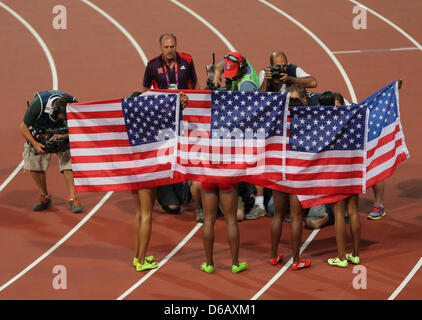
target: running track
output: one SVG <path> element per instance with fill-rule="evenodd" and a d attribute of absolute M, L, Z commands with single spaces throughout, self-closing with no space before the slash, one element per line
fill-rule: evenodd
<path fill-rule="evenodd" d="M 312 259 L 313 267 L 297 273 L 287 269 L 258 299 L 388 299 L 422 257 L 420 246 L 422 219 L 422 173 L 420 169 L 422 158 L 418 137 L 421 109 L 416 105 L 421 71 L 421 50 L 413 50 L 334 54 L 343 69 L 343 74 L 317 41 L 316 36 L 330 51 L 341 51 L 416 47 L 406 37 L 384 21 L 368 12 L 368 29 L 357 31 L 352 28 L 352 9 L 355 4 L 348 1 L 328 0 L 268 1 L 293 19 L 289 19 L 261 1 L 233 1 L 228 8 L 227 2 L 179 1 L 216 28 L 229 42 L 225 42 L 205 24 L 171 1 L 125 1 L 126 7 L 117 6 L 114 1 L 91 1 L 117 21 L 135 40 L 150 59 L 159 53 L 157 39 L 159 34 L 171 31 L 179 37 L 179 49 L 193 55 L 201 85 L 205 82 L 204 65 L 210 62 L 212 50 L 220 59 L 231 45 L 248 57 L 258 70 L 267 65 L 269 53 L 280 48 L 286 51 L 291 61 L 317 77 L 319 83 L 317 91 L 332 90 L 342 92 L 347 99 L 352 100 L 352 92 L 361 100 L 400 76 L 405 82 L 400 94 L 402 121 L 411 158 L 401 165 L 394 176 L 388 182 L 385 205 L 388 215 L 379 222 L 365 220 L 372 196 L 371 192 L 361 197 L 362 231 L 362 264 L 367 268 L 368 284 L 366 290 L 354 290 L 352 267 L 342 270 L 329 267 L 325 260 L 336 253 L 333 227 L 327 227 L 317 233 L 304 252 L 304 256 Z M 172 253 L 170 259 L 136 288 L 131 287 L 148 274 L 136 273 L 130 266 L 133 253 L 133 230 L 134 210 L 129 193 L 113 193 L 81 228 L 38 263 L 33 263 L 71 230 L 98 204 L 105 194 L 84 194 L 80 196 L 86 210 L 84 215 L 71 215 L 66 205 L 67 194 L 54 159 L 48 174 L 48 184 L 55 205 L 44 213 L 33 213 L 30 209 L 37 196 L 28 173 L 19 172 L 0 193 L 0 277 L 0 299 L 234 299 L 252 299 L 282 267 L 271 267 L 268 263 L 270 218 L 241 222 L 241 259 L 248 261 L 251 270 L 234 276 L 230 272 L 230 258 L 225 237 L 224 220 L 217 220 L 215 254 L 217 273 L 205 276 L 198 268 L 204 259 L 200 230 L 195 221 L 192 207 L 186 207 L 184 214 L 176 216 L 164 214 L 156 207 L 150 250 L 160 261 Z M 139 88 L 145 66 L 139 53 L 124 34 L 106 18 L 82 1 L 67 3 L 68 31 L 58 31 L 51 28 L 53 1 L 1 1 L 26 20 L 47 44 L 57 69 L 59 88 L 74 94 L 82 101 L 122 97 Z M 17 128 L 33 92 L 52 87 L 53 80 L 50 65 L 39 43 L 23 24 L 0 6 L 0 40 L 10 45 L 0 48 L 0 58 L 4 67 L 0 80 L 3 96 L 2 133 L 7 156 L 2 156 L 0 162 L 0 184 L 4 181 L 21 161 L 22 141 Z M 364 0 L 363 4 L 396 24 L 421 44 L 422 3 L 415 1 L 386 1 Z M 395 299 L 420 299 L 422 290 L 422 272 L 419 268 Z M 65 265 L 68 273 L 68 290 L 53 290 L 54 265 Z M 289 224 L 284 227 L 282 253 L 289 254 Z M 27 272 L 9 282 L 29 265 Z M 297 23 L 306 27 L 313 35 L 305 32 Z M 312 233 L 305 230 L 303 241 Z M 182 248 L 179 244 L 183 239 L 188 240 Z M 350 80 L 351 87 L 346 84 L 346 77 Z"/>

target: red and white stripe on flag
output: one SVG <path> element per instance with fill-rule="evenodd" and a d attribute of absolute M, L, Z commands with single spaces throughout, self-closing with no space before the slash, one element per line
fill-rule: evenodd
<path fill-rule="evenodd" d="M 284 136 L 268 138 L 264 141 L 235 139 L 210 139 L 211 129 L 211 117 L 212 99 L 210 90 L 178 90 L 187 94 L 189 98 L 189 103 L 183 111 L 182 130 L 179 140 L 178 158 L 175 167 L 175 177 L 183 176 L 189 180 L 213 182 L 217 183 L 245 181 L 247 179 L 253 179 L 258 176 L 262 179 L 280 178 L 282 174 L 283 160 L 283 149 L 285 145 L 285 140 Z M 173 90 L 152 90 L 152 92 L 176 92 Z"/>
<path fill-rule="evenodd" d="M 394 172 L 398 165 L 409 157 L 409 152 L 406 146 L 400 118 L 400 110 L 399 99 L 398 84 L 396 81 L 395 88 L 395 93 L 397 109 L 398 113 L 395 122 L 383 128 L 379 137 L 367 143 L 366 147 L 367 151 L 366 158 L 366 191 L 379 182 L 391 176 Z M 302 207 L 307 208 L 317 205 L 336 202 L 350 197 L 350 194 L 326 195 L 298 195 Z"/>
<path fill-rule="evenodd" d="M 69 131 L 70 149 L 75 186 L 76 192 L 95 192 L 129 190 L 134 190 L 177 182 L 182 179 L 171 178 L 173 153 L 174 149 L 169 146 L 168 140 L 131 147 L 129 142 L 122 109 L 121 99 L 73 104 L 67 106 L 67 115 Z"/>

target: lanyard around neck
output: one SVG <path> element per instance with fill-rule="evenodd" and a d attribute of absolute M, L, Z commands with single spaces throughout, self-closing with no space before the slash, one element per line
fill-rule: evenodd
<path fill-rule="evenodd" d="M 168 72 L 166 65 L 166 64 L 167 63 L 163 62 L 164 69 L 167 83 L 168 87 L 169 89 L 170 87 L 170 82 Z M 176 60 L 175 65 L 175 73 L 176 85 L 178 88 L 179 83 L 178 76 L 178 65 Z"/>

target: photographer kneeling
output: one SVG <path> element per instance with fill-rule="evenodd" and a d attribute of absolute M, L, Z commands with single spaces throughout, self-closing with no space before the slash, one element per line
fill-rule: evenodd
<path fill-rule="evenodd" d="M 68 137 L 66 115 L 66 108 L 67 104 L 77 102 L 76 98 L 62 91 L 56 90 L 48 90 L 35 93 L 34 98 L 28 107 L 20 127 L 21 132 L 26 140 L 24 147 L 23 157 L 24 161 L 24 169 L 30 171 L 32 177 L 40 192 L 39 200 L 33 207 L 33 211 L 41 211 L 46 209 L 51 206 L 51 198 L 47 191 L 46 178 L 46 171 L 49 165 L 51 157 L 51 153 L 57 153 L 61 173 L 63 173 L 70 196 L 69 204 L 73 213 L 79 213 L 84 211 L 76 196 L 74 184 Z"/>
<path fill-rule="evenodd" d="M 317 87 L 317 82 L 315 78 L 307 73 L 301 68 L 295 65 L 288 63 L 286 55 L 282 51 L 272 52 L 270 59 L 270 66 L 260 71 L 259 76 L 259 91 L 282 92 L 286 92 L 286 86 L 294 84 L 299 84 L 306 88 L 313 88 Z"/>

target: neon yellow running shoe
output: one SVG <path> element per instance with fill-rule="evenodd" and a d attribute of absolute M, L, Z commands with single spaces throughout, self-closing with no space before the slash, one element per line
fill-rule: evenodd
<path fill-rule="evenodd" d="M 135 257 L 133 259 L 133 266 L 136 267 L 139 262 L 139 258 Z M 145 260 L 149 262 L 153 262 L 154 258 L 154 256 L 148 256 L 144 258 L 146 259 Z"/>
<path fill-rule="evenodd" d="M 353 256 L 352 253 L 346 253 L 346 255 L 345 256 L 347 260 L 354 264 L 358 264 L 360 263 L 360 259 L 359 256 Z"/>
<path fill-rule="evenodd" d="M 328 259 L 328 264 L 334 266 L 336 266 L 344 268 L 348 266 L 348 262 L 347 259 L 343 260 L 340 260 L 337 256 L 336 258 L 332 258 Z"/>
<path fill-rule="evenodd" d="M 157 262 L 148 262 L 145 258 L 144 264 L 142 264 L 138 263 L 136 266 L 136 271 L 143 271 L 157 268 L 159 265 L 159 263 Z"/>
<path fill-rule="evenodd" d="M 214 271 L 214 266 L 212 265 L 207 265 L 205 261 L 204 263 L 201 264 L 201 270 L 207 273 L 213 273 Z"/>
<path fill-rule="evenodd" d="M 237 265 L 232 265 L 232 273 L 238 273 L 242 271 L 244 271 L 248 269 L 248 264 L 245 262 L 239 262 L 239 263 L 238 267 Z"/>

